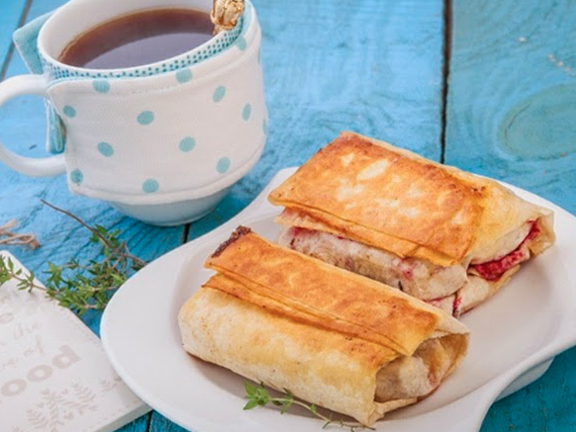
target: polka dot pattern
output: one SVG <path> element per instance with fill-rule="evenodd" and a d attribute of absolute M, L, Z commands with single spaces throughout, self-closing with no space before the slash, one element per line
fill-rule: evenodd
<path fill-rule="evenodd" d="M 224 86 L 220 86 L 216 88 L 213 95 L 213 99 L 216 103 L 221 101 L 224 99 L 226 92 L 226 87 Z"/>
<path fill-rule="evenodd" d="M 231 163 L 229 158 L 227 157 L 222 157 L 218 162 L 216 168 L 216 169 L 220 174 L 224 174 L 225 173 L 229 170 Z"/>
<path fill-rule="evenodd" d="M 251 104 L 247 103 L 244 107 L 242 111 L 242 116 L 243 120 L 248 121 L 251 115 L 251 113 L 252 109 Z"/>
<path fill-rule="evenodd" d="M 70 174 L 70 179 L 74 184 L 79 185 L 83 182 L 84 178 L 84 176 L 81 170 L 77 169 L 74 169 Z"/>
<path fill-rule="evenodd" d="M 68 117 L 70 118 L 74 118 L 77 114 L 76 109 L 69 105 L 65 105 L 63 109 L 63 113 Z"/>
<path fill-rule="evenodd" d="M 191 80 L 193 76 L 192 71 L 189 69 L 184 69 L 177 71 L 175 75 L 178 82 L 182 84 L 187 82 Z"/>
<path fill-rule="evenodd" d="M 146 193 L 152 193 L 157 192 L 159 188 L 159 184 L 157 180 L 155 179 L 150 178 L 150 179 L 145 180 L 142 185 L 142 190 Z"/>
<path fill-rule="evenodd" d="M 247 43 L 245 38 L 241 35 L 236 39 L 235 45 L 242 51 L 244 51 L 247 47 Z"/>
<path fill-rule="evenodd" d="M 191 137 L 185 137 L 180 141 L 179 146 L 180 151 L 185 152 L 189 152 L 194 149 L 194 148 L 196 144 L 195 139 Z"/>
<path fill-rule="evenodd" d="M 110 84 L 108 80 L 102 79 L 94 79 L 92 83 L 94 90 L 100 93 L 108 93 L 110 89 Z"/>
<path fill-rule="evenodd" d="M 140 113 L 137 117 L 137 121 L 142 125 L 147 125 L 151 124 L 154 120 L 155 116 L 153 111 L 144 111 Z"/>
<path fill-rule="evenodd" d="M 112 157 L 114 153 L 114 149 L 109 143 L 105 142 L 99 142 L 97 146 L 98 150 L 100 154 L 106 157 Z"/>
<path fill-rule="evenodd" d="M 204 69 L 192 65 L 214 54 L 218 48 L 197 53 L 189 52 L 187 58 L 175 57 L 164 62 L 132 69 L 104 70 L 89 70 L 47 67 L 47 74 L 61 73 L 56 80 L 71 77 L 73 94 L 64 86 L 54 86 L 54 115 L 63 119 L 72 143 L 82 145 L 86 155 L 90 155 L 90 160 L 83 159 L 71 167 L 68 176 L 69 184 L 79 191 L 100 187 L 108 196 L 147 196 L 142 202 L 161 203 L 163 194 L 170 194 L 182 187 L 183 181 L 192 190 L 208 182 L 234 180 L 234 173 L 245 164 L 249 148 L 254 148 L 263 142 L 262 129 L 266 130 L 265 110 L 260 92 L 252 92 L 252 82 L 248 87 L 243 75 L 254 75 L 259 69 L 255 55 L 250 55 L 234 77 L 210 71 L 210 79 L 204 80 Z M 248 43 L 239 25 L 234 37 L 229 37 L 228 54 L 242 58 L 240 51 L 248 51 Z M 205 118 L 227 118 L 226 126 L 208 134 L 203 123 Z M 201 102 L 182 103 L 180 97 L 190 92 L 201 97 Z M 148 77 L 158 75 L 158 79 L 134 80 L 139 77 Z M 182 172 L 194 170 L 194 176 L 182 176 Z M 88 131 L 86 136 L 75 133 L 81 128 Z M 139 161 L 126 169 L 127 160 Z M 149 91 L 148 83 L 152 84 L 154 91 Z M 127 97 L 133 94 L 139 94 L 134 98 Z M 133 78 L 125 81 L 117 78 Z"/>

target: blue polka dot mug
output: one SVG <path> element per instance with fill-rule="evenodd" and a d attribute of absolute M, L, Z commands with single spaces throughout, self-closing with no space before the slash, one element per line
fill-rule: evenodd
<path fill-rule="evenodd" d="M 84 31 L 117 16 L 143 9 L 166 6 L 165 0 L 74 0 L 47 16 L 41 17 L 16 32 L 13 39 L 33 74 L 10 78 L 0 84 L 0 105 L 16 95 L 33 94 L 45 96 L 48 115 L 48 151 L 57 154 L 42 159 L 21 157 L 0 144 L 0 160 L 17 171 L 32 176 L 50 176 L 66 173 L 71 191 L 86 196 L 107 201 L 124 213 L 146 222 L 161 225 L 174 225 L 198 219 L 213 209 L 232 186 L 252 168 L 260 157 L 266 140 L 267 117 L 260 60 L 261 33 L 254 7 L 247 0 L 244 14 L 234 29 L 220 33 L 193 50 L 157 63 L 122 69 L 87 69 L 64 64 L 56 60 L 67 44 Z M 209 12 L 213 0 L 171 0 L 170 6 L 192 8 Z"/>

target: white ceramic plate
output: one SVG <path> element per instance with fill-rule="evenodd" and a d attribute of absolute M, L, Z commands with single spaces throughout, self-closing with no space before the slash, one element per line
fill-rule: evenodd
<path fill-rule="evenodd" d="M 271 183 L 254 202 L 234 218 L 214 231 L 173 251 L 151 263 L 124 284 L 109 304 L 102 319 L 101 334 L 104 347 L 113 366 L 129 387 L 152 407 L 174 422 L 190 430 L 201 432 L 264 432 L 320 432 L 323 423 L 299 410 L 282 415 L 273 406 L 244 411 L 244 379 L 227 370 L 195 360 L 182 350 L 176 316 L 184 302 L 211 274 L 202 266 L 206 258 L 239 224 L 247 225 L 263 236 L 273 239 L 278 229 L 271 220 L 280 210 L 266 202 L 267 193 L 291 174 L 294 169 L 287 169 L 278 173 Z M 558 239 L 556 246 L 523 267 L 497 296 L 464 316 L 463 320 L 471 330 L 471 342 L 469 354 L 461 365 L 433 395 L 418 404 L 395 412 L 376 424 L 377 431 L 414 432 L 431 429 L 446 432 L 467 432 L 478 431 L 488 408 L 497 398 L 517 390 L 543 374 L 556 354 L 576 344 L 576 281 L 572 267 L 576 260 L 576 218 L 554 205 L 528 192 L 511 188 L 524 198 L 555 210 L 555 227 Z"/>

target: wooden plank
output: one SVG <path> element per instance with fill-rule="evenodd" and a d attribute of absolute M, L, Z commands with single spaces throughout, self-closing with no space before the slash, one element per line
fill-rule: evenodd
<path fill-rule="evenodd" d="M 352 130 L 397 144 L 437 160 L 440 156 L 443 24 L 443 1 L 409 0 L 386 2 L 371 0 L 345 2 L 296 0 L 288 2 L 256 0 L 255 4 L 263 31 L 262 52 L 266 96 L 269 112 L 267 147 L 260 162 L 232 191 L 213 214 L 192 225 L 188 239 L 195 238 L 227 220 L 247 205 L 261 190 L 279 169 L 300 164 L 344 130 Z"/>
<path fill-rule="evenodd" d="M 27 4 L 27 0 L 4 0 L 0 2 L 0 74 L 7 66 L 8 56 L 12 43 L 12 33 L 18 28 L 21 17 L 25 10 Z"/>
<path fill-rule="evenodd" d="M 280 168 L 301 163 L 346 128 L 387 140 L 435 159 L 440 157 L 440 104 L 442 77 L 442 1 L 419 1 L 383 2 L 369 0 L 354 3 L 312 2 L 273 2 L 256 1 L 264 32 L 263 59 L 270 117 L 269 126 L 270 136 L 266 153 L 256 169 L 237 185 L 215 213 L 192 226 L 190 238 L 194 238 L 220 224 L 244 207 Z M 58 262 L 69 258 L 90 256 L 93 251 L 84 250 L 86 242 L 72 222 L 54 215 L 35 200 L 41 196 L 78 214 L 89 221 L 125 230 L 129 242 L 139 241 L 139 247 L 131 246 L 135 253 L 142 252 L 146 258 L 173 247 L 180 230 L 152 229 L 137 223 L 132 224 L 106 205 L 67 195 L 64 179 L 30 179 L 17 175 L 2 167 L 0 173 L 7 185 L 1 196 L 0 220 L 16 216 L 21 218 L 22 230 L 36 231 L 45 244 L 40 252 L 31 253 L 19 249 L 12 251 L 33 269 L 40 270 L 48 258 Z M 43 154 L 39 130 L 43 128 L 38 112 L 41 104 L 30 98 L 21 98 L 5 108 L 13 118 L 0 120 L 0 132 L 8 122 L 13 132 L 1 135 L 7 144 L 30 157 Z M 151 419 L 149 431 L 173 432 L 182 430 L 155 413 Z M 37 9 L 51 10 L 56 4 L 53 0 L 37 0 L 30 15 L 37 16 Z M 22 73 L 23 65 L 15 60 L 9 74 Z M 96 328 L 99 317 L 96 313 L 86 319 L 92 328 Z M 142 421 L 129 427 L 131 431 L 142 430 Z"/>
<path fill-rule="evenodd" d="M 98 256 L 100 250 L 88 242 L 89 236 L 85 229 L 69 218 L 43 205 L 38 199 L 42 198 L 77 215 L 90 224 L 100 224 L 111 229 L 121 229 L 121 238 L 127 241 L 133 254 L 147 260 L 151 260 L 181 245 L 184 227 L 163 228 L 153 227 L 124 216 L 105 203 L 70 194 L 64 176 L 52 178 L 32 178 L 20 175 L 0 163 L 0 224 L 12 219 L 19 219 L 18 231 L 35 233 L 43 246 L 34 252 L 20 247 L 7 248 L 42 279 L 42 271 L 46 270 L 48 260 L 60 265 L 73 258 L 83 262 Z M 45 128 L 44 107 L 39 97 L 21 97 L 11 101 L 0 110 L 0 139 L 11 149 L 25 156 L 34 157 L 44 157 Z M 30 8 L 26 22 L 63 4 L 65 0 L 35 0 Z M 119 430 L 123 432 L 145 432 L 151 419 L 149 414 Z M 7 77 L 27 73 L 24 64 L 16 53 L 9 64 Z M 94 332 L 99 333 L 101 313 L 88 313 L 82 319 Z M 1 43 L 6 41 L 6 36 L 2 36 Z"/>
<path fill-rule="evenodd" d="M 151 420 L 148 426 L 148 431 L 153 432 L 187 432 L 186 430 L 180 427 L 164 417 L 156 412 L 153 412 L 151 416 Z"/>
<path fill-rule="evenodd" d="M 535 192 L 576 214 L 576 129 L 574 119 L 576 115 L 576 63 L 571 42 L 576 35 L 576 13 L 570 0 L 561 0 L 554 2 L 514 2 L 458 0 L 453 3 L 453 37 L 449 76 L 445 159 L 446 163 L 506 181 Z M 576 391 L 576 348 L 557 357 L 548 373 L 529 387 L 495 404 L 489 412 L 482 428 L 483 432 L 510 430 L 543 431 L 572 430 L 576 420 L 576 413 L 573 408 Z"/>
<path fill-rule="evenodd" d="M 566 0 L 541 4 L 503 4 L 495 0 L 479 3 L 461 0 L 454 3 L 453 41 L 450 73 L 446 136 L 446 162 L 514 183 L 544 196 L 576 214 L 576 202 L 573 191 L 576 185 L 576 172 L 573 168 L 576 161 L 576 110 L 576 62 L 570 40 L 576 33 L 576 13 L 570 0 Z"/>
<path fill-rule="evenodd" d="M 255 198 L 276 172 L 282 168 L 301 164 L 344 130 L 351 130 L 385 140 L 437 160 L 440 156 L 443 28 L 443 1 L 407 0 L 392 2 L 369 0 L 349 2 L 294 0 L 289 2 L 254 0 L 263 31 L 262 52 L 266 96 L 269 112 L 267 147 L 261 160 L 251 172 L 233 188 L 230 194 L 211 215 L 191 225 L 189 239 L 193 239 L 216 227 L 236 214 Z M 181 432 L 176 426 L 170 428 L 154 414 L 150 432 Z"/>
<path fill-rule="evenodd" d="M 71 211 L 91 224 L 101 224 L 109 228 L 118 228 L 122 230 L 124 239 L 128 241 L 133 252 L 146 260 L 150 260 L 181 244 L 183 227 L 165 228 L 153 227 L 124 216 L 106 203 L 71 194 L 68 190 L 64 176 L 49 178 L 30 178 L 12 171 L 4 165 L 0 165 L 0 176 L 3 186 L 0 191 L 0 220 L 19 219 L 20 223 L 18 230 L 36 232 L 43 247 L 32 253 L 16 247 L 13 252 L 28 266 L 34 270 L 41 269 L 48 259 L 58 263 L 74 257 L 83 258 L 94 255 L 94 249 L 88 250 L 87 239 L 82 228 L 75 222 L 46 207 L 39 202 L 39 197 Z M 45 123 L 42 99 L 34 97 L 21 97 L 8 102 L 2 109 L 2 114 L 0 121 L 0 135 L 7 146 L 22 155 L 32 157 L 44 157 Z M 32 4 L 27 21 L 57 7 L 64 0 L 43 0 Z M 28 72 L 20 58 L 15 55 L 8 69 L 8 77 Z"/>

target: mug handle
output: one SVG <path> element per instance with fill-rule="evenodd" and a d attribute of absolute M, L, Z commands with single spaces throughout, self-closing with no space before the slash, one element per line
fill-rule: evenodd
<path fill-rule="evenodd" d="M 53 176 L 61 174 L 66 171 L 65 161 L 63 155 L 54 156 L 42 158 L 32 158 L 21 156 L 7 149 L 0 140 L 0 160 L 12 169 L 28 176 L 39 177 Z M 9 78 L 0 83 L 0 107 L 9 100 L 20 95 L 38 95 L 47 98 L 47 85 L 43 75 L 22 75 Z"/>

